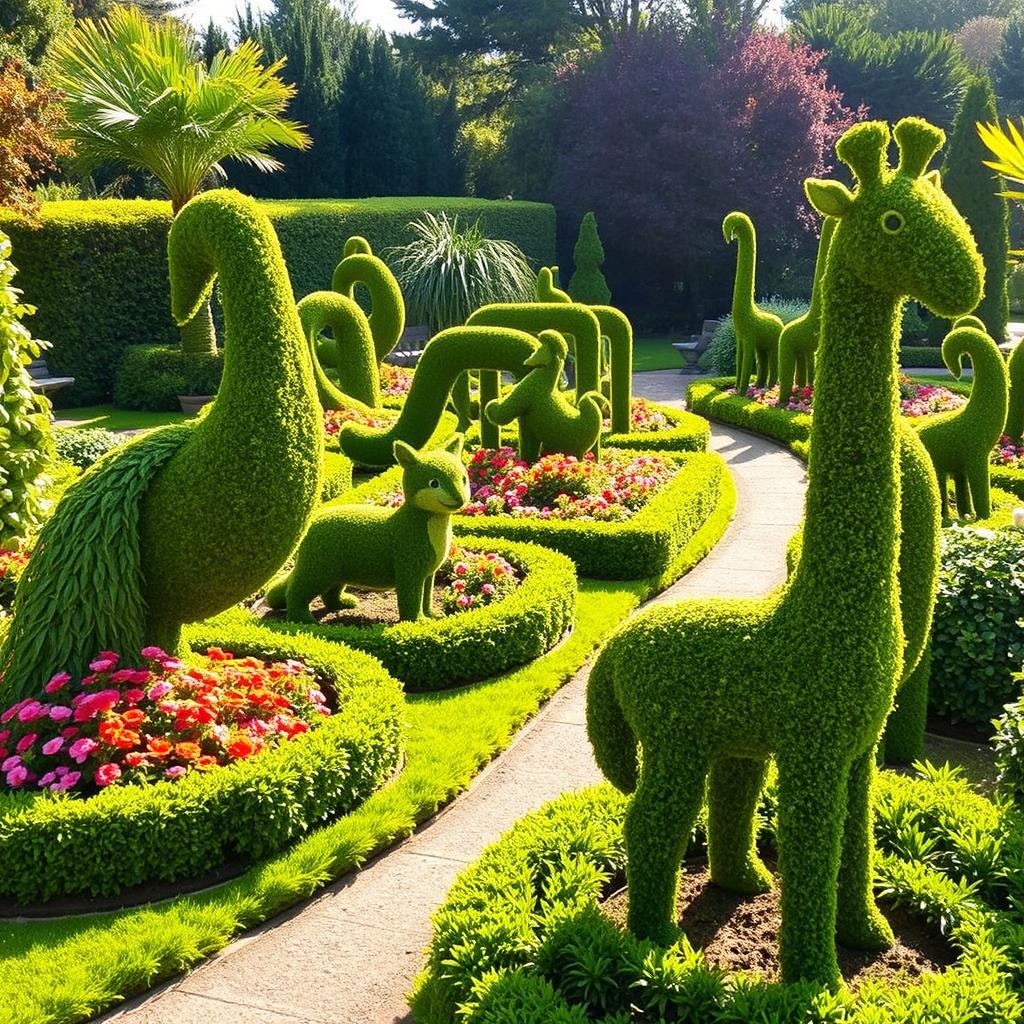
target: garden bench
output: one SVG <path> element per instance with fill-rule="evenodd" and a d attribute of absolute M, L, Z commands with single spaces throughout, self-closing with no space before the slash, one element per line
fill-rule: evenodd
<path fill-rule="evenodd" d="M 415 366 L 432 334 L 430 328 L 426 326 L 413 326 L 405 328 L 395 347 L 387 357 L 387 361 L 394 365 L 410 367 Z"/>
<path fill-rule="evenodd" d="M 678 351 L 685 362 L 681 373 L 688 374 L 694 374 L 703 372 L 698 366 L 699 358 L 708 347 L 721 321 L 716 319 L 703 321 L 701 334 L 697 335 L 692 335 L 690 341 L 673 343 L 672 347 Z"/>
<path fill-rule="evenodd" d="M 28 368 L 31 379 L 31 389 L 45 394 L 75 383 L 75 378 L 68 376 L 53 376 L 44 358 L 33 359 Z"/>

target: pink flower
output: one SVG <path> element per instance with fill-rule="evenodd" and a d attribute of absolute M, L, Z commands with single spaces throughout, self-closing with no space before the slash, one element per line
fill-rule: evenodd
<path fill-rule="evenodd" d="M 32 721 L 46 714 L 44 707 L 37 701 L 31 700 L 20 709 L 18 716 L 19 721 L 24 722 Z"/>
<path fill-rule="evenodd" d="M 76 771 L 66 772 L 60 780 L 50 789 L 60 792 L 71 788 L 77 784 L 81 777 L 81 773 Z"/>
<path fill-rule="evenodd" d="M 157 646 L 146 646 L 141 651 L 141 656 L 146 659 L 159 661 L 168 658 L 167 653 L 161 648 Z"/>
<path fill-rule="evenodd" d="M 169 682 L 161 681 L 151 686 L 148 692 L 148 696 L 150 700 L 157 701 L 171 691 L 173 687 Z"/>
<path fill-rule="evenodd" d="M 98 748 L 98 743 L 93 739 L 86 737 L 82 737 L 74 742 L 68 749 L 68 755 L 79 764 L 84 763 L 88 756 Z"/>
<path fill-rule="evenodd" d="M 168 657 L 163 660 L 162 665 L 163 670 L 167 672 L 173 672 L 178 671 L 184 668 L 184 663 L 177 659 Z"/>
<path fill-rule="evenodd" d="M 84 700 L 79 703 L 74 712 L 75 722 L 84 722 L 94 717 L 100 713 L 112 709 L 117 703 L 120 696 L 117 690 L 107 689 L 86 696 Z"/>
<path fill-rule="evenodd" d="M 10 734 L 10 729 L 0 730 L 0 743 L 5 742 L 9 738 Z"/>
<path fill-rule="evenodd" d="M 52 756 L 61 750 L 65 741 L 63 737 L 58 736 L 51 739 L 42 746 L 42 753 L 47 756 Z"/>
<path fill-rule="evenodd" d="M 121 775 L 121 768 L 116 764 L 111 762 L 102 765 L 94 772 L 94 781 L 98 786 L 103 787 L 107 786 L 117 781 Z"/>
<path fill-rule="evenodd" d="M 124 698 L 130 704 L 137 704 L 145 696 L 144 691 L 135 688 L 125 691 Z"/>
<path fill-rule="evenodd" d="M 6 709 L 0 716 L 0 724 L 5 724 L 13 718 L 28 701 L 21 701 Z"/>
<path fill-rule="evenodd" d="M 72 714 L 71 708 L 63 705 L 55 705 L 49 709 L 49 716 L 51 720 L 57 722 L 66 721 Z"/>
<path fill-rule="evenodd" d="M 102 652 L 100 657 L 89 663 L 89 668 L 96 673 L 104 673 L 113 670 L 117 665 L 119 658 L 117 654 L 112 652 Z"/>
<path fill-rule="evenodd" d="M 176 765 L 170 767 L 165 770 L 165 777 L 169 779 L 175 779 L 180 777 L 185 774 L 186 768 L 181 765 Z"/>
<path fill-rule="evenodd" d="M 6 773 L 21 764 L 22 758 L 18 755 L 12 755 L 4 760 L 0 765 L 0 772 Z"/>
<path fill-rule="evenodd" d="M 18 742 L 15 749 L 17 753 L 22 754 L 31 748 L 35 743 L 38 738 L 38 733 L 26 733 Z"/>
<path fill-rule="evenodd" d="M 44 788 L 52 784 L 57 778 L 55 770 L 46 773 L 39 779 L 38 784 L 39 788 Z"/>
<path fill-rule="evenodd" d="M 70 681 L 71 677 L 67 672 L 59 672 L 52 677 L 47 683 L 44 688 L 46 693 L 54 693 L 60 690 Z"/>
<path fill-rule="evenodd" d="M 18 765 L 13 768 L 7 773 L 6 778 L 7 785 L 11 788 L 17 788 L 24 784 L 27 779 L 29 774 L 26 768 L 22 765 Z"/>

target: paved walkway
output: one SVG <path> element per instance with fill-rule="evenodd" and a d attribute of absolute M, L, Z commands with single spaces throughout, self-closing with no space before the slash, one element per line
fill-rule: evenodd
<path fill-rule="evenodd" d="M 560 794 L 600 781 L 584 729 L 585 668 L 522 731 L 513 745 L 478 776 L 470 790 L 404 842 L 298 908 L 249 933 L 185 977 L 104 1018 L 122 1024 L 394 1024 L 410 1020 L 405 999 L 422 964 L 422 951 L 430 939 L 429 918 L 458 872 L 521 817 Z M 662 599 L 713 594 L 749 596 L 765 592 L 784 578 L 784 548 L 802 513 L 804 465 L 771 443 L 740 431 L 715 426 L 712 445 L 729 463 L 739 492 L 737 516 L 721 542 L 701 564 L 666 592 Z M 681 404 L 686 378 L 673 370 L 636 375 L 637 394 Z"/>

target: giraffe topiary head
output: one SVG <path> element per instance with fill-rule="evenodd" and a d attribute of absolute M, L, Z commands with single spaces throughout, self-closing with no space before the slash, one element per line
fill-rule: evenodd
<path fill-rule="evenodd" d="M 938 171 L 927 171 L 928 164 L 944 142 L 944 132 L 920 118 L 904 118 L 892 131 L 899 151 L 899 166 L 891 169 L 886 155 L 891 135 L 885 122 L 863 122 L 849 129 L 837 143 L 836 152 L 858 179 L 854 192 L 836 180 L 808 179 L 804 185 L 809 201 L 820 213 L 840 220 L 830 255 L 830 262 L 838 253 L 845 264 L 869 288 L 884 295 L 912 297 L 940 317 L 951 318 L 972 311 L 982 296 L 983 262 L 967 223 L 943 191 Z"/>

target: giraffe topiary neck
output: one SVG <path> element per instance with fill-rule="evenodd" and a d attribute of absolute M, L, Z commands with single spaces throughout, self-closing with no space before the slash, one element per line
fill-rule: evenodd
<path fill-rule="evenodd" d="M 834 218 L 826 218 L 823 223 L 820 236 L 812 285 L 812 292 L 807 317 L 812 320 L 820 317 L 822 301 L 822 284 L 830 246 L 838 221 Z"/>
<path fill-rule="evenodd" d="M 752 223 L 745 217 L 738 217 L 730 228 L 737 245 L 737 259 L 732 310 L 734 321 L 744 322 L 752 317 L 755 303 L 756 236 Z"/>

